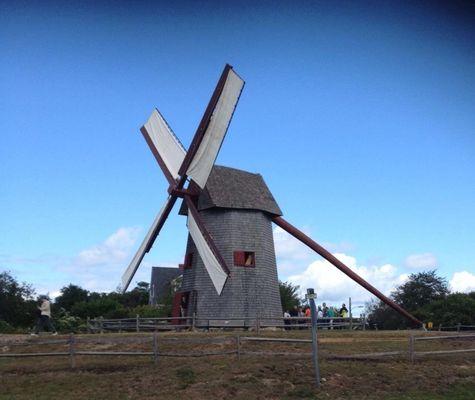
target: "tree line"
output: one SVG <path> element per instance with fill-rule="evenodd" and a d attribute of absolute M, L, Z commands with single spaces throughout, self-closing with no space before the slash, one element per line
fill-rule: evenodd
<path fill-rule="evenodd" d="M 406 282 L 397 287 L 389 297 L 420 320 L 427 323 L 431 321 L 435 329 L 441 326 L 452 327 L 458 324 L 467 325 L 475 325 L 475 292 L 465 293 L 452 293 L 446 279 L 437 275 L 436 269 L 422 272 L 411 274 Z M 403 329 L 410 326 L 410 322 L 379 300 L 368 303 L 366 309 L 370 326 L 380 329 Z"/>
<path fill-rule="evenodd" d="M 92 292 L 82 288 L 78 285 L 70 284 L 61 288 L 60 293 L 51 304 L 53 321 L 58 331 L 68 332 L 75 331 L 86 331 L 86 317 L 94 318 L 102 316 L 106 318 L 121 318 L 134 317 L 138 314 L 144 317 L 159 317 L 168 316 L 171 312 L 171 295 L 164 298 L 164 303 L 158 307 L 149 306 L 149 283 L 140 281 L 134 289 L 123 294 L 119 290 L 107 293 Z M 32 328 L 38 317 L 38 298 L 34 289 L 31 284 L 18 282 L 9 272 L 1 272 L 0 277 L 0 333 L 25 332 Z"/>
<path fill-rule="evenodd" d="M 86 317 L 123 318 L 134 317 L 138 314 L 143 317 L 166 317 L 171 315 L 173 294 L 172 287 L 162 298 L 159 306 L 149 306 L 149 283 L 140 281 L 133 290 L 121 294 L 119 290 L 107 293 L 92 292 L 73 284 L 65 285 L 52 303 L 53 319 L 57 329 L 66 332 L 86 330 Z M 434 326 L 453 326 L 460 323 L 466 325 L 475 325 L 475 292 L 467 293 L 451 293 L 447 281 L 438 275 L 435 270 L 411 274 L 408 280 L 391 293 L 390 298 L 424 322 L 433 322 Z M 38 316 L 36 292 L 31 284 L 18 282 L 9 272 L 1 272 L 0 277 L 0 333 L 25 332 L 32 328 Z M 367 304 L 366 309 L 367 319 L 371 328 L 386 329 L 404 329 L 410 326 L 406 320 L 380 301 L 374 301 Z M 282 307 L 285 311 L 303 305 L 306 301 L 299 297 L 299 287 L 287 282 L 280 282 L 279 285 Z"/>

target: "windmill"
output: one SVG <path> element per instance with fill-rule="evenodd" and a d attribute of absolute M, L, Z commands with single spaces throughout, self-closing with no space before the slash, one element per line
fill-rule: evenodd
<path fill-rule="evenodd" d="M 230 65 L 226 65 L 223 71 L 187 152 L 158 110 L 154 110 L 145 125 L 140 129 L 169 184 L 168 197 L 128 267 L 122 277 L 122 291 L 127 289 L 144 256 L 151 248 L 178 198 L 184 199 L 179 213 L 187 216 L 187 226 L 189 233 L 184 269 L 182 288 L 179 294 L 186 309 L 186 315 L 194 313 L 201 317 L 254 317 L 258 315 L 268 318 L 282 317 L 271 225 L 272 221 L 309 247 L 389 306 L 414 323 L 420 326 L 421 322 L 362 278 L 316 242 L 281 217 L 282 213 L 260 175 L 225 167 L 213 166 L 245 83 L 234 71 Z"/>

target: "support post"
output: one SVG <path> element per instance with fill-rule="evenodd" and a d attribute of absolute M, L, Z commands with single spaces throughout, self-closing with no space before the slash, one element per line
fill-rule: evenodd
<path fill-rule="evenodd" d="M 154 364 L 158 364 L 158 336 L 157 332 L 154 332 L 153 337 L 153 358 Z"/>
<path fill-rule="evenodd" d="M 409 358 L 411 363 L 414 363 L 415 359 L 415 353 L 414 349 L 415 339 L 413 334 L 411 333 L 410 337 L 409 338 Z"/>
<path fill-rule="evenodd" d="M 409 313 L 391 299 L 386 296 L 344 264 L 332 254 L 299 230 L 293 226 L 281 217 L 277 216 L 272 219 L 273 222 L 305 244 L 324 258 L 356 282 L 396 311 L 412 321 L 416 325 L 421 326 L 422 322 Z"/>
<path fill-rule="evenodd" d="M 317 312 L 315 304 L 315 299 L 316 295 L 313 289 L 307 289 L 307 294 L 310 306 L 311 312 L 312 334 L 312 345 L 313 361 L 315 373 L 315 380 L 317 388 L 320 388 L 320 373 L 318 359 L 318 354 L 317 331 Z"/>
<path fill-rule="evenodd" d="M 70 366 L 71 368 L 75 368 L 76 364 L 75 357 L 75 338 L 74 334 L 70 334 L 69 341 L 69 348 Z"/>
<path fill-rule="evenodd" d="M 140 314 L 136 314 L 136 332 L 139 332 L 140 330 L 139 315 Z"/>

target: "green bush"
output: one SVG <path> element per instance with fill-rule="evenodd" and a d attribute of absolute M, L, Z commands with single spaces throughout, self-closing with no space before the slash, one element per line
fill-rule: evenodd
<path fill-rule="evenodd" d="M 5 321 L 4 320 L 0 320 L 0 333 L 14 333 L 15 331 L 15 329 L 9 324 Z"/>
<path fill-rule="evenodd" d="M 169 312 L 168 307 L 164 307 L 147 305 L 142 305 L 134 308 L 129 311 L 128 317 L 134 317 L 138 315 L 142 318 L 153 318 L 168 317 Z"/>
<path fill-rule="evenodd" d="M 53 323 L 56 329 L 60 332 L 64 333 L 68 333 L 72 332 L 75 333 L 87 330 L 86 329 L 84 321 L 80 318 L 72 315 L 67 311 L 63 307 L 55 314 L 55 318 L 53 319 Z"/>
<path fill-rule="evenodd" d="M 127 317 L 127 311 L 118 301 L 106 297 L 102 297 L 94 300 L 86 301 L 88 302 L 82 301 L 73 305 L 71 309 L 71 314 L 79 317 L 85 319 L 88 317 L 94 318 L 97 317 L 102 316 L 106 318 L 122 318 Z"/>
<path fill-rule="evenodd" d="M 444 298 L 432 302 L 421 309 L 425 321 L 432 321 L 435 327 L 440 324 L 444 326 L 454 326 L 460 323 L 464 325 L 471 325 L 475 324 L 475 300 L 471 295 L 473 294 L 457 293 L 452 293 Z"/>

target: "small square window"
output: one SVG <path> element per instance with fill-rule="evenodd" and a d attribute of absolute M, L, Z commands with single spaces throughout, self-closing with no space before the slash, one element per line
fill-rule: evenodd
<path fill-rule="evenodd" d="M 244 266 L 249 267 L 254 267 L 255 265 L 255 253 L 253 252 L 245 252 L 244 261 L 245 259 Z"/>
<path fill-rule="evenodd" d="M 255 253 L 253 252 L 241 251 L 235 251 L 234 254 L 234 266 L 251 267 L 255 267 Z"/>

